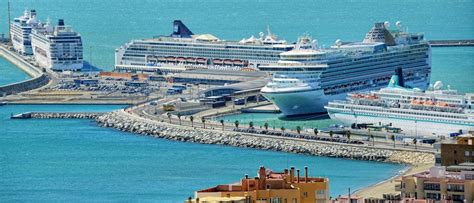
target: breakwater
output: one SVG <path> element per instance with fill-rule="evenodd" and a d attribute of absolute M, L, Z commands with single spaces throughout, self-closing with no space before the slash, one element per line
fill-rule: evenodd
<path fill-rule="evenodd" d="M 433 47 L 448 47 L 465 46 L 474 46 L 474 40 L 429 40 L 429 44 Z"/>
<path fill-rule="evenodd" d="M 28 113 L 24 113 L 16 115 L 12 115 L 11 119 L 12 118 L 19 119 L 27 119 L 31 118 L 42 119 L 95 119 L 104 114 L 106 114 L 103 112 L 26 112 Z"/>
<path fill-rule="evenodd" d="M 32 79 L 27 80 L 11 84 L 0 86 L 0 98 L 5 96 L 38 88 L 45 85 L 49 83 L 50 79 L 46 74 L 41 71 L 41 69 L 34 66 L 17 54 L 12 51 L 8 50 L 8 48 L 3 45 L 0 45 L 0 57 L 2 57 L 9 61 L 22 70 L 32 77 Z"/>
<path fill-rule="evenodd" d="M 2 86 L 0 86 L 0 97 L 4 97 L 5 96 L 35 89 L 45 85 L 49 83 L 50 79 L 46 74 L 42 74 L 37 77 L 35 77 L 31 79 L 19 82 L 6 85 Z"/>
<path fill-rule="evenodd" d="M 143 118 L 133 114 L 120 110 L 98 116 L 96 120 L 99 125 L 103 127 L 114 128 L 123 131 L 160 138 L 185 142 L 190 142 L 206 144 L 216 144 L 233 146 L 237 147 L 252 148 L 310 155 L 374 161 L 408 164 L 430 163 L 434 162 L 434 154 L 426 152 L 419 152 L 399 149 L 379 148 L 365 146 L 317 141 L 304 140 L 295 138 L 285 138 L 266 135 L 262 135 L 239 132 L 224 131 L 207 129 L 185 126 L 180 126 Z"/>

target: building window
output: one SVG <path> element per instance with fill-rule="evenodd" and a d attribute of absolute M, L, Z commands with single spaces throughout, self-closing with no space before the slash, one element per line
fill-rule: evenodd
<path fill-rule="evenodd" d="M 441 195 L 438 193 L 426 193 L 426 199 L 432 199 L 439 200 L 441 199 Z"/>
<path fill-rule="evenodd" d="M 464 185 L 458 184 L 448 184 L 448 188 L 447 189 L 448 191 L 459 192 L 464 192 Z"/>
<path fill-rule="evenodd" d="M 470 156 L 470 151 L 465 151 L 465 156 L 468 157 Z"/>
<path fill-rule="evenodd" d="M 440 189 L 440 184 L 436 183 L 425 183 L 424 186 L 424 190 L 430 190 L 439 191 Z"/>

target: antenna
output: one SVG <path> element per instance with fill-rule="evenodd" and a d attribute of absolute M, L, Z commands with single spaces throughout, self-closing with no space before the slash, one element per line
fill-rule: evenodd
<path fill-rule="evenodd" d="M 9 41 L 10 45 L 12 43 L 11 28 L 11 21 L 10 6 L 10 0 L 8 0 L 8 23 L 9 31 L 8 35 L 9 37 Z"/>

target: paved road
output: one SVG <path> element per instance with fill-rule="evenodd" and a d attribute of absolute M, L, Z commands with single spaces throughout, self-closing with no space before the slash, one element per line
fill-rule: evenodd
<path fill-rule="evenodd" d="M 177 125 L 192 126 L 198 128 L 208 128 L 212 129 L 228 131 L 232 131 L 236 128 L 234 123 L 225 123 L 223 125 L 217 121 L 211 120 L 207 120 L 203 123 L 200 117 L 194 117 L 193 123 L 190 120 L 190 116 L 181 116 L 181 119 L 178 119 L 176 115 L 167 116 L 167 112 L 160 108 L 163 103 L 171 101 L 176 98 L 168 98 L 159 101 L 157 106 L 152 106 L 147 103 L 139 106 L 134 107 L 130 109 L 133 113 L 142 117 L 154 120 L 169 122 Z M 374 141 L 367 141 L 367 137 L 357 136 L 353 135 L 350 140 L 358 140 L 363 142 L 365 146 L 372 146 L 384 148 L 394 148 L 393 141 L 379 138 Z M 437 151 L 430 145 L 426 144 L 419 144 L 415 145 L 411 144 L 407 146 L 403 145 L 400 141 L 396 141 L 395 148 L 413 150 L 429 152 L 433 152 Z M 328 133 L 319 132 L 317 136 L 320 137 L 330 138 Z M 245 129 L 249 127 L 248 124 L 240 124 L 239 127 L 241 129 Z M 301 135 L 315 136 L 314 134 L 302 131 Z M 298 134 L 296 131 L 291 131 L 288 130 L 284 132 L 286 133 Z M 299 138 L 298 139 L 308 140 L 309 139 Z M 273 131 L 271 127 L 268 131 Z M 333 135 L 336 136 L 343 136 L 339 135 Z M 278 130 L 274 131 L 282 132 Z"/>

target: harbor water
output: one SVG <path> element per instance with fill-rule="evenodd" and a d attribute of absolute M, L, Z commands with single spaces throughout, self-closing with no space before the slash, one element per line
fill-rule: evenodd
<path fill-rule="evenodd" d="M 253 175 L 261 164 L 271 169 L 278 170 L 291 166 L 302 168 L 307 165 L 312 176 L 329 176 L 332 197 L 344 193 L 349 187 L 354 190 L 376 183 L 396 174 L 404 169 L 403 165 L 300 155 L 223 146 L 183 143 L 136 135 L 115 130 L 98 127 L 93 120 L 68 119 L 45 119 L 13 120 L 9 119 L 10 114 L 29 111 L 104 111 L 122 107 L 123 106 L 79 105 L 8 105 L 0 107 L 0 191 L 0 198 L 4 201 L 112 201 L 146 200 L 164 202 L 182 202 L 196 190 L 213 186 L 218 184 L 235 182 L 246 174 Z"/>
<path fill-rule="evenodd" d="M 10 114 L 28 111 L 93 111 L 114 109 L 122 106 L 26 105 L 0 106 L 0 199 L 7 201 L 49 201 L 53 200 L 92 201 L 114 201 L 145 200 L 165 202 L 181 202 L 197 190 L 218 184 L 235 182 L 245 174 L 254 174 L 261 164 L 277 171 L 292 165 L 301 168 L 307 165 L 310 169 L 310 175 L 330 177 L 332 195 L 344 194 L 350 186 L 352 191 L 376 183 L 394 175 L 405 167 L 401 165 L 308 156 L 230 147 L 175 142 L 139 136 L 110 129 L 100 128 L 91 120 L 58 120 L 9 120 Z M 474 0 L 368 1 L 364 0 L 348 1 L 321 1 L 301 0 L 297 1 L 269 0 L 206 0 L 152 1 L 148 0 L 126 1 L 64 0 L 18 0 L 12 1 L 12 17 L 20 16 L 25 8 L 36 8 L 40 19 L 51 17 L 54 23 L 58 18 L 62 18 L 83 36 L 84 58 L 95 65 L 111 70 L 114 63 L 114 49 L 132 39 L 166 35 L 172 32 L 172 20 L 181 19 L 194 33 L 211 33 L 222 39 L 240 40 L 262 32 L 269 26 L 276 35 L 292 42 L 303 33 L 310 33 L 322 46 L 329 47 L 337 39 L 344 41 L 360 41 L 376 21 L 401 21 L 406 30 L 424 32 L 427 39 L 474 39 Z M 432 48 L 432 81 L 440 80 L 461 92 L 474 92 L 474 47 Z M 245 114 L 227 118 L 231 121 L 238 120 L 254 121 L 258 127 L 263 121 L 292 128 L 298 125 L 321 128 L 332 123 L 328 118 L 308 119 L 301 121 L 282 121 L 277 114 Z M 0 85 L 30 78 L 0 57 Z M 0 33 L 8 33 L 7 12 L 0 12 Z M 5 11 L 6 0 L 0 0 L 0 7 Z"/>
<path fill-rule="evenodd" d="M 12 64 L 6 60 L 4 58 L 0 57 L 0 86 L 22 81 L 25 80 L 32 78 L 20 69 L 18 68 L 17 68 Z"/>

